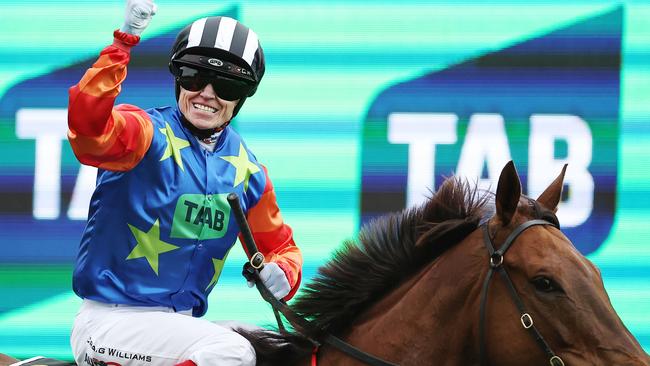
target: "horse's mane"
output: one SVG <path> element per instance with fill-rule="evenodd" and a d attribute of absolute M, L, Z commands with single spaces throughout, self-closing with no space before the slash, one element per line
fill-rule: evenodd
<path fill-rule="evenodd" d="M 357 241 L 347 240 L 327 264 L 320 268 L 312 281 L 303 288 L 301 294 L 291 306 L 296 312 L 311 321 L 321 330 L 334 334 L 340 333 L 362 311 L 416 272 L 439 256 L 447 249 L 460 241 L 476 228 L 485 212 L 489 196 L 458 177 L 453 177 L 446 180 L 429 201 L 421 206 L 375 219 L 361 229 Z"/>

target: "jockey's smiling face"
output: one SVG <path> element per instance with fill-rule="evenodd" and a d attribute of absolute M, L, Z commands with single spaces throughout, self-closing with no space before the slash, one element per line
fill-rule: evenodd
<path fill-rule="evenodd" d="M 214 90 L 212 85 L 209 82 L 204 88 L 198 91 L 189 91 L 181 87 L 178 101 L 179 109 L 188 121 L 198 129 L 208 129 L 219 128 L 232 119 L 234 110 L 239 100 L 229 101 L 219 98 Z"/>

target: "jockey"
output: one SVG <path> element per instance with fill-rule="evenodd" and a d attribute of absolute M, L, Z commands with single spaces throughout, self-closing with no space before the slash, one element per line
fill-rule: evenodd
<path fill-rule="evenodd" d="M 73 276 L 73 290 L 83 301 L 72 328 L 71 345 L 77 364 L 138 365 L 255 365 L 256 357 L 251 344 L 229 326 L 199 318 L 206 313 L 208 295 L 217 284 L 224 262 L 240 233 L 225 197 L 232 191 L 239 196 L 256 242 L 266 261 L 260 277 L 278 299 L 289 300 L 299 287 L 303 257 L 294 242 L 291 228 L 283 222 L 268 172 L 229 124 L 247 98 L 254 94 L 264 73 L 264 55 L 256 34 L 238 21 L 227 17 L 210 17 L 196 20 L 181 31 L 172 47 L 169 68 L 175 79 L 177 105 L 145 110 L 129 104 L 114 105 L 127 71 L 131 48 L 137 45 L 157 8 L 152 0 L 127 0 L 124 26 L 115 31 L 113 44 L 106 47 L 78 84 L 69 89 L 69 141 L 79 162 L 98 167 L 97 185 L 91 200 L 88 221 L 82 237 Z"/>

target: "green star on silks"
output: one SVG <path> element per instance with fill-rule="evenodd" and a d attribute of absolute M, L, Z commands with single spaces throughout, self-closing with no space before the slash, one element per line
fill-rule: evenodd
<path fill-rule="evenodd" d="M 127 256 L 126 260 L 145 257 L 154 272 L 158 275 L 159 255 L 176 249 L 179 247 L 160 240 L 160 235 L 159 220 L 156 221 L 148 232 L 144 232 L 129 224 L 128 225 L 130 229 L 137 241 L 137 245 L 132 249 L 131 253 Z"/>
<path fill-rule="evenodd" d="M 181 155 L 180 150 L 191 145 L 187 140 L 184 140 L 175 136 L 173 131 L 170 126 L 166 121 L 165 124 L 165 128 L 158 129 L 166 136 L 167 146 L 160 161 L 163 161 L 170 157 L 173 157 L 175 161 L 180 167 L 184 172 L 184 168 Z"/>
<path fill-rule="evenodd" d="M 235 167 L 236 171 L 233 187 L 235 187 L 244 181 L 244 191 L 247 191 L 250 176 L 260 171 L 260 169 L 257 165 L 250 161 L 246 150 L 240 142 L 239 152 L 239 156 L 225 156 L 221 158 L 229 162 Z"/>
<path fill-rule="evenodd" d="M 216 284 L 224 265 L 224 260 L 220 259 L 212 258 L 212 260 L 214 268 L 214 274 L 209 284 L 208 285 L 205 290 L 206 290 L 215 284 Z"/>

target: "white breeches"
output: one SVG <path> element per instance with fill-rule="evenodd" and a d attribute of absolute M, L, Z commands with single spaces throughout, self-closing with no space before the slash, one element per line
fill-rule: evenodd
<path fill-rule="evenodd" d="M 198 365 L 253 366 L 256 362 L 255 351 L 248 341 L 229 327 L 191 316 L 191 312 L 174 312 L 173 309 L 162 307 L 142 307 L 105 304 L 85 299 L 74 321 L 71 338 L 71 345 L 77 364 L 96 366 L 102 362 L 109 366 L 133 366 L 137 365 L 158 366 L 170 366 L 186 360 L 191 360 Z"/>

